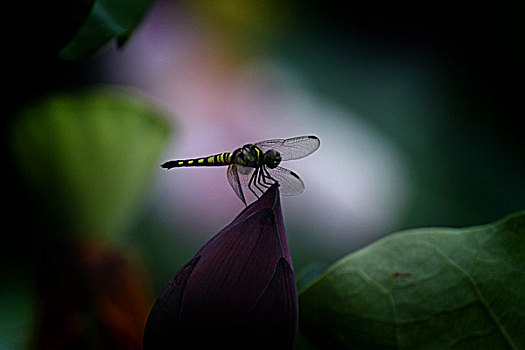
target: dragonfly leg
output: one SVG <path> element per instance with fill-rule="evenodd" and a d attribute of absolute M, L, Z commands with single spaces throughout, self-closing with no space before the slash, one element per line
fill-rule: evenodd
<path fill-rule="evenodd" d="M 261 185 L 263 188 L 267 189 L 269 188 L 271 184 L 267 182 L 266 181 L 264 174 L 265 173 L 261 170 L 258 175 L 257 181 L 259 185 Z"/>
<path fill-rule="evenodd" d="M 269 177 L 268 171 L 266 168 L 263 172 L 262 177 L 262 181 L 268 188 L 276 182 L 270 175 Z M 275 182 L 271 182 L 271 180 L 273 181 Z"/>
<path fill-rule="evenodd" d="M 248 187 L 253 194 L 258 198 L 260 197 L 255 191 L 252 186 L 252 183 L 256 188 L 254 179 L 255 179 L 259 171 L 259 168 L 256 168 L 251 177 L 248 183 Z"/>
<path fill-rule="evenodd" d="M 278 181 L 271 176 L 269 172 L 266 168 L 263 168 L 264 173 L 263 178 L 264 180 L 269 179 L 273 181 L 273 183 L 270 183 L 270 185 L 274 183 L 278 183 Z M 264 182 L 268 184 L 266 181 Z"/>
<path fill-rule="evenodd" d="M 261 176 L 262 172 L 262 171 L 261 167 L 260 167 L 256 169 L 257 175 L 254 177 L 253 182 L 254 187 L 258 189 L 261 194 L 264 194 L 265 190 L 264 192 L 259 186 L 260 185 L 262 185 L 259 180 Z"/>

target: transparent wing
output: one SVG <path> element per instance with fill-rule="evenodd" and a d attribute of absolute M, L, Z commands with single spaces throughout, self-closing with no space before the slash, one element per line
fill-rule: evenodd
<path fill-rule="evenodd" d="M 296 173 L 290 170 L 278 166 L 273 169 L 267 169 L 268 172 L 272 179 L 278 182 L 280 186 L 279 187 L 280 193 L 284 195 L 296 195 L 304 191 L 305 187 L 303 182 Z"/>
<path fill-rule="evenodd" d="M 286 139 L 275 139 L 258 142 L 254 144 L 265 152 L 271 149 L 275 149 L 281 154 L 281 158 L 283 161 L 303 158 L 317 150 L 320 144 L 320 140 L 315 136 L 302 136 Z"/>
<path fill-rule="evenodd" d="M 246 202 L 243 191 L 243 187 L 247 188 L 249 180 L 254 170 L 254 168 L 245 167 L 237 164 L 230 164 L 227 171 L 227 177 L 230 184 L 234 191 L 244 204 L 246 205 Z"/>

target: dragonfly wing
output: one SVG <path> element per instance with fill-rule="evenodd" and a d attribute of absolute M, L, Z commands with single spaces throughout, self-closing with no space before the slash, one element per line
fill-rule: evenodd
<path fill-rule="evenodd" d="M 245 189 L 248 185 L 249 180 L 253 172 L 254 168 L 245 167 L 237 164 L 230 164 L 227 171 L 227 177 L 230 184 L 234 191 L 244 204 L 246 205 L 246 202 L 243 191 L 243 186 Z"/>
<path fill-rule="evenodd" d="M 305 187 L 303 182 L 297 174 L 290 170 L 278 166 L 273 169 L 267 169 L 271 177 L 279 183 L 279 189 L 282 195 L 296 195 L 304 191 Z"/>
<path fill-rule="evenodd" d="M 227 177 L 230 184 L 234 191 L 244 204 L 246 204 L 245 198 L 242 189 L 241 183 L 239 178 L 238 171 L 236 164 L 230 164 L 227 171 Z"/>
<path fill-rule="evenodd" d="M 283 161 L 303 158 L 317 150 L 320 145 L 320 140 L 315 136 L 303 136 L 286 139 L 275 139 L 258 142 L 254 144 L 265 152 L 271 149 L 275 149 L 281 154 L 281 158 Z"/>

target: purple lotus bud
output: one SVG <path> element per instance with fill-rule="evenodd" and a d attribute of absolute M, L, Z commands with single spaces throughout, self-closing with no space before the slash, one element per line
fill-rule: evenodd
<path fill-rule="evenodd" d="M 191 348 L 230 349 L 234 348 L 253 349 L 292 349 L 297 332 L 298 312 L 297 293 L 290 254 L 282 216 L 278 187 L 274 185 L 258 200 L 245 209 L 225 228 L 206 243 L 185 266 L 180 269 L 165 287 L 151 310 L 144 334 L 144 349 L 170 348 L 177 349 Z"/>

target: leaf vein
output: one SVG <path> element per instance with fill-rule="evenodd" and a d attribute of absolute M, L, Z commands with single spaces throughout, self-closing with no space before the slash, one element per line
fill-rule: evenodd
<path fill-rule="evenodd" d="M 478 297 L 479 300 L 489 315 L 491 319 L 498 328 L 500 330 L 501 334 L 510 347 L 514 349 L 518 348 L 498 318 L 493 312 L 489 305 L 480 291 L 476 283 L 470 274 L 452 260 L 442 251 L 437 247 L 435 245 L 429 244 L 434 250 L 440 256 L 448 263 L 453 267 L 463 274 L 467 279 L 473 288 Z"/>

